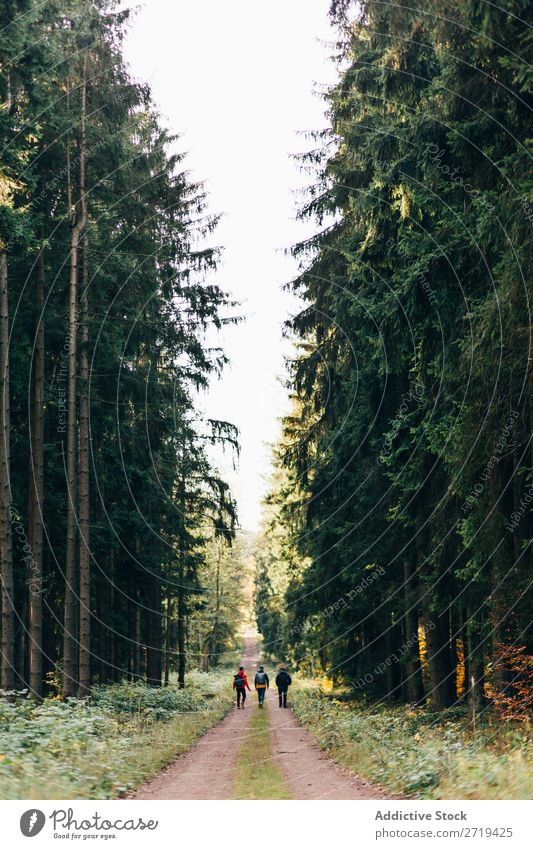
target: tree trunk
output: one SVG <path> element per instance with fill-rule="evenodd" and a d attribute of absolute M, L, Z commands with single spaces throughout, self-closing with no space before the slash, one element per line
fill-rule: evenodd
<path fill-rule="evenodd" d="M 110 558 L 109 604 L 108 613 L 109 632 L 108 630 L 109 648 L 108 680 L 117 683 L 120 679 L 120 673 L 118 668 L 117 635 L 116 631 L 118 618 L 116 608 L 116 561 L 115 552 L 112 548 Z"/>
<path fill-rule="evenodd" d="M 28 663 L 27 640 L 28 630 L 26 626 L 28 619 L 28 605 L 26 597 L 23 597 L 22 606 L 16 613 L 15 618 L 15 688 L 19 690 L 28 689 Z"/>
<path fill-rule="evenodd" d="M 15 681 L 15 635 L 14 582 L 11 524 L 12 517 L 11 508 L 10 458 L 10 392 L 9 369 L 9 314 L 8 291 L 8 272 L 7 257 L 5 253 L 0 253 L 0 416 L 2 432 L 0 443 L 0 545 L 2 588 L 2 634 L 1 638 L 2 660 L 2 688 L 7 691 L 13 690 Z"/>
<path fill-rule="evenodd" d="M 464 663 L 464 692 L 462 698 L 465 702 L 468 698 L 469 682 L 469 653 L 468 630 L 467 622 L 468 618 L 467 610 L 463 609 L 461 611 L 461 631 L 463 647 Z"/>
<path fill-rule="evenodd" d="M 450 683 L 450 689 L 454 703 L 458 697 L 458 636 L 460 629 L 458 610 L 455 605 L 451 605 L 449 612 L 450 655 L 450 666 L 451 670 Z"/>
<path fill-rule="evenodd" d="M 468 696 L 468 704 L 472 721 L 474 724 L 485 704 L 484 685 L 484 650 L 483 627 L 480 613 L 472 608 L 468 609 L 467 615 L 468 619 L 467 627 L 468 639 L 468 660 L 467 667 L 469 676 L 466 685 Z"/>
<path fill-rule="evenodd" d="M 77 691 L 79 675 L 76 624 L 77 620 L 76 599 L 76 484 L 77 413 L 76 392 L 77 363 L 78 281 L 78 261 L 80 237 L 86 223 L 85 167 L 86 127 L 86 78 L 87 64 L 86 59 L 83 66 L 83 76 L 81 86 L 81 106 L 79 156 L 79 200 L 71 219 L 69 311 L 68 396 L 67 431 L 67 454 L 66 458 L 67 480 L 67 524 L 63 650 L 63 697 L 74 696 Z M 68 195 L 72 195 L 69 187 Z"/>
<path fill-rule="evenodd" d="M 166 624 L 165 647 L 165 671 L 164 680 L 165 686 L 169 686 L 170 663 L 171 643 L 171 629 L 172 607 L 173 607 L 171 595 L 170 596 L 170 589 L 167 593 L 167 605 Z"/>
<path fill-rule="evenodd" d="M 104 652 L 107 652 L 107 633 L 104 618 L 104 576 L 100 576 L 96 586 L 96 616 L 97 620 L 98 650 L 98 681 L 100 685 L 106 682 L 106 665 L 104 656 Z"/>
<path fill-rule="evenodd" d="M 185 637 L 186 600 L 184 582 L 184 570 L 180 565 L 179 578 L 178 601 L 178 620 L 177 627 L 178 649 L 178 685 L 180 689 L 185 687 L 186 656 Z"/>
<path fill-rule="evenodd" d="M 80 628 L 79 664 L 80 687 L 79 692 L 80 699 L 87 697 L 90 691 L 91 671 L 90 635 L 91 617 L 90 556 L 89 445 L 89 361 L 88 344 L 89 338 L 88 317 L 88 238 L 85 232 L 84 239 L 83 262 L 83 287 L 81 296 L 80 337 L 81 344 L 80 359 L 80 428 L 79 451 L 79 527 L 80 537 L 79 560 L 80 582 L 80 612 L 79 616 Z"/>
<path fill-rule="evenodd" d="M 404 620 L 406 655 L 406 691 L 408 703 L 420 704 L 424 703 L 425 699 L 420 658 L 420 651 L 418 637 L 419 622 L 417 604 L 418 597 L 416 569 L 410 560 L 406 560 L 404 564 L 404 585 L 405 613 Z"/>
<path fill-rule="evenodd" d="M 149 624 L 147 646 L 147 683 L 151 686 L 161 687 L 162 682 L 162 635 L 161 618 L 162 614 L 161 607 L 161 582 L 158 575 L 151 576 L 150 606 L 148 617 Z"/>
<path fill-rule="evenodd" d="M 38 701 L 42 700 L 43 690 L 43 649 L 42 645 L 43 633 L 43 522 L 44 500 L 44 351 L 44 248 L 42 248 L 38 258 L 35 295 L 35 335 L 30 407 L 30 453 L 29 486 L 29 543 L 31 551 L 28 572 L 29 600 L 29 686 L 32 697 Z"/>
<path fill-rule="evenodd" d="M 432 611 L 427 611 L 424 617 L 424 623 L 431 682 L 431 702 L 438 709 L 443 709 L 453 704 L 455 700 L 451 685 L 452 676 L 451 672 L 450 651 L 449 617 L 448 613 L 440 615 Z"/>
<path fill-rule="evenodd" d="M 182 525 L 179 555 L 178 588 L 178 607 L 177 630 L 178 652 L 178 687 L 181 689 L 185 687 L 186 657 L 186 629 L 185 625 L 186 611 L 185 566 L 185 561 L 186 529 L 185 525 L 186 509 L 186 484 L 185 461 L 186 446 L 184 441 L 182 447 L 182 462 L 183 468 L 180 476 L 179 497 L 179 503 Z"/>
<path fill-rule="evenodd" d="M 222 557 L 221 544 L 219 543 L 218 548 L 215 581 L 215 611 L 211 643 L 211 654 L 207 649 L 207 657 L 208 667 L 210 662 L 212 667 L 217 667 L 219 660 L 219 625 L 220 613 L 221 591 L 221 561 Z"/>
<path fill-rule="evenodd" d="M 140 681 L 142 677 L 141 656 L 141 610 L 139 594 L 137 590 L 137 599 L 135 607 L 134 618 L 135 625 L 134 626 L 134 680 Z"/>
<path fill-rule="evenodd" d="M 533 471 L 533 351 L 530 347 L 528 354 L 529 373 L 528 376 L 528 399 L 529 415 L 530 459 L 530 466 Z M 531 344 L 531 334 L 530 336 L 530 346 Z M 533 556 L 533 546 L 532 548 L 532 558 Z M 530 327 L 530 335 L 531 333 L 531 325 Z"/>
<path fill-rule="evenodd" d="M 71 248 L 70 300 L 69 317 L 68 389 L 67 450 L 66 462 L 67 474 L 67 529 L 66 552 L 63 651 L 63 695 L 66 697 L 75 695 L 78 678 L 76 664 L 76 593 L 75 589 L 76 571 L 76 514 L 75 499 L 76 477 L 76 388 L 77 308 L 77 261 L 79 233 L 76 227 L 72 229 Z"/>
<path fill-rule="evenodd" d="M 449 616 L 447 612 L 443 615 L 436 613 L 426 601 L 425 609 L 421 616 L 424 627 L 427 651 L 427 658 L 430 672 L 431 692 L 427 694 L 435 708 L 442 709 L 452 704 L 454 699 L 451 693 L 450 635 L 449 628 Z M 416 529 L 417 569 L 418 574 L 423 575 L 427 568 L 426 557 L 426 552 L 431 549 L 431 541 L 428 526 L 423 524 L 423 516 L 420 512 L 417 517 Z M 442 607 L 440 598 L 437 603 L 439 611 Z"/>
<path fill-rule="evenodd" d="M 402 689 L 402 668 L 400 663 L 395 661 L 388 664 L 385 674 L 386 682 L 386 691 L 385 696 L 387 701 L 394 702 L 398 701 L 401 697 Z M 387 615 L 387 624 L 383 642 L 386 648 L 386 653 L 385 660 L 396 657 L 401 643 L 401 636 L 402 630 L 399 624 L 393 620 L 392 610 L 389 608 Z"/>

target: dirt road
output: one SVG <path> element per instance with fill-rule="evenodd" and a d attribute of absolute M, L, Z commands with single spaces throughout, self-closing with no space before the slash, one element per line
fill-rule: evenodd
<path fill-rule="evenodd" d="M 222 722 L 205 734 L 195 746 L 152 780 L 143 784 L 131 798 L 137 799 L 182 800 L 213 800 L 228 799 L 232 797 L 235 763 L 241 747 L 245 744 L 247 729 L 255 704 L 251 697 L 255 695 L 252 690 L 248 695 L 245 711 L 233 709 Z M 243 662 L 249 678 L 253 682 L 258 656 L 257 647 L 254 638 L 246 638 L 245 643 Z"/>
<path fill-rule="evenodd" d="M 137 799 L 186 800 L 216 800 L 233 798 L 236 760 L 243 746 L 253 745 L 248 729 L 252 713 L 258 709 L 253 690 L 244 711 L 234 709 L 219 725 L 212 729 L 188 752 L 152 780 L 142 785 L 131 798 Z M 273 687 L 268 693 L 267 706 L 271 732 L 272 755 L 284 775 L 291 798 L 304 800 L 335 799 L 372 799 L 393 798 L 385 790 L 341 769 L 317 747 L 310 733 L 301 726 L 292 710 L 278 708 L 276 691 Z M 257 647 L 253 638 L 246 639 L 243 662 L 252 683 L 258 661 Z"/>
<path fill-rule="evenodd" d="M 302 727 L 292 709 L 279 708 L 277 704 L 277 695 L 272 690 L 267 705 L 270 721 L 273 755 L 284 776 L 293 799 L 304 800 L 332 799 L 337 800 L 394 798 L 383 789 L 341 768 L 319 749 L 310 733 Z"/>

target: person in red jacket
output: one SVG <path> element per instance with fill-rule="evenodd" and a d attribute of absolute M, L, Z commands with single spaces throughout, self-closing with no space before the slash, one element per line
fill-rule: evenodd
<path fill-rule="evenodd" d="M 245 672 L 244 667 L 241 666 L 238 673 L 234 676 L 233 687 L 236 691 L 237 697 L 237 709 L 239 709 L 241 705 L 241 699 L 242 701 L 242 707 L 244 710 L 246 697 L 246 687 L 250 692 L 250 689 Z"/>

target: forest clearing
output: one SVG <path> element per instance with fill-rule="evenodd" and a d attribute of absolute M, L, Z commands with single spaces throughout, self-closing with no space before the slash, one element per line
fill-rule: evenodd
<path fill-rule="evenodd" d="M 186 86 L 162 72 L 181 120 L 193 103 L 203 151 L 219 152 L 219 172 L 197 176 L 184 139 L 136 68 L 133 40 L 149 38 L 121 0 L 0 0 L 0 798 L 9 799 L 264 800 L 520 800 L 533 798 L 533 324 L 531 320 L 533 239 L 531 0 L 430 0 L 405 6 L 373 1 L 312 0 L 330 38 L 312 49 L 326 54 L 335 82 L 316 86 L 322 124 L 302 128 L 290 161 L 299 178 L 293 193 L 274 153 L 278 130 L 299 106 L 306 51 L 300 0 L 276 8 L 284 23 L 251 8 L 255 46 L 243 45 L 251 70 L 237 67 L 238 12 L 210 2 L 204 49 L 181 27 L 195 70 Z M 243 711 L 232 689 L 241 662 L 248 671 L 252 688 Z M 277 705 L 274 681 L 283 663 L 290 671 L 288 709 Z M 258 709 L 254 690 L 260 663 L 271 677 L 265 710 Z M 229 192 L 227 213 L 211 201 L 222 185 Z M 163 58 L 182 61 L 182 41 Z M 143 20 L 158 26 L 157 14 L 145 9 Z M 283 273 L 268 260 L 283 253 Z M 283 212 L 273 197 L 282 185 Z M 204 101 L 189 94 L 206 85 Z"/>

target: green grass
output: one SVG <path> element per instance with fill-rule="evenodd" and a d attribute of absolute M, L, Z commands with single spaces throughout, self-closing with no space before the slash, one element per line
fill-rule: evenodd
<path fill-rule="evenodd" d="M 232 704 L 232 693 L 225 674 L 190 673 L 188 687 L 181 691 L 174 686 L 158 690 L 141 685 L 124 684 L 98 688 L 89 704 L 73 700 L 66 703 L 50 699 L 38 707 L 26 701 L 14 705 L 0 701 L 0 799 L 100 799 L 121 797 L 166 766 L 195 743 L 197 739 L 225 716 Z"/>
<path fill-rule="evenodd" d="M 254 713 L 247 731 L 245 743 L 237 759 L 235 776 L 234 799 L 267 800 L 286 800 L 291 798 L 281 771 L 273 758 L 268 715 L 267 711 L 257 709 Z"/>
<path fill-rule="evenodd" d="M 314 735 L 321 747 L 340 763 L 357 773 L 381 784 L 398 794 L 420 799 L 531 799 L 533 795 L 533 735 L 530 727 L 521 724 L 505 725 L 487 717 L 486 723 L 473 732 L 463 709 L 454 708 L 440 714 L 427 707 L 413 709 L 408 706 L 388 707 L 365 707 L 358 703 L 323 693 L 319 685 L 308 681 L 299 681 L 292 692 L 296 714 Z"/>

